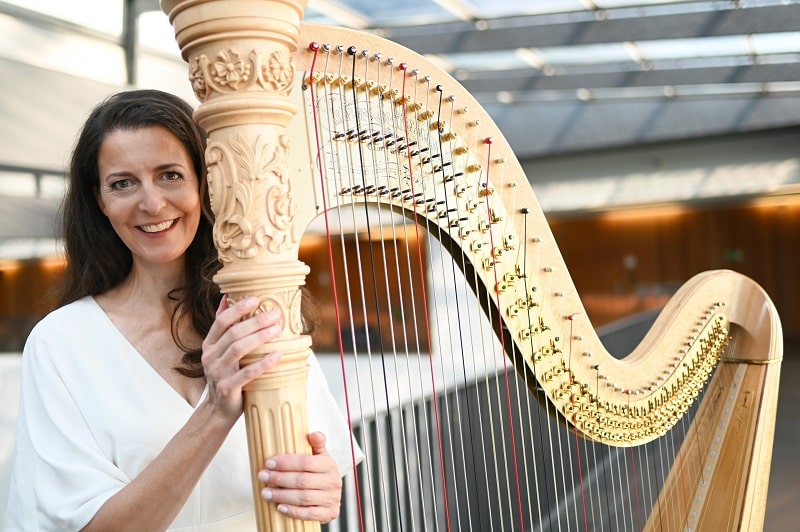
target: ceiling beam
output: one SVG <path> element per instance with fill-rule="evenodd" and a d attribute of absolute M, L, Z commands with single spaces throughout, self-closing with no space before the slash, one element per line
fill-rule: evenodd
<path fill-rule="evenodd" d="M 615 16 L 620 10 L 609 10 L 606 19 L 588 18 L 586 13 L 578 13 L 575 20 L 550 23 L 553 19 L 549 16 L 509 17 L 483 21 L 488 29 L 476 30 L 475 23 L 465 22 L 385 28 L 381 30 L 381 35 L 419 53 L 436 54 L 479 52 L 524 48 L 583 45 L 620 42 L 800 31 L 800 4 L 741 8 L 724 8 L 699 12 L 637 16 L 630 10 L 623 11 L 626 16 Z"/>
<path fill-rule="evenodd" d="M 535 69 L 510 70 L 497 72 L 470 72 L 467 78 L 459 81 L 471 94 L 488 93 L 503 91 L 537 91 L 627 87 L 649 87 L 712 84 L 745 83 L 761 83 L 800 80 L 800 62 L 787 63 L 708 67 L 663 69 L 655 70 L 632 70 L 616 69 L 611 72 L 548 76 Z"/>
<path fill-rule="evenodd" d="M 519 159 L 677 140 L 797 126 L 800 122 L 800 95 L 755 94 L 689 98 L 599 101 L 581 102 L 577 101 L 522 103 L 508 105 L 484 102 L 483 106 L 498 124 Z"/>

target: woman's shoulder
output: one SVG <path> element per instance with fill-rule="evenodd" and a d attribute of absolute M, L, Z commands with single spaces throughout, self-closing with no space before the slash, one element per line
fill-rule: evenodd
<path fill-rule="evenodd" d="M 99 308 L 93 297 L 88 296 L 62 306 L 52 311 L 45 316 L 33 327 L 26 343 L 26 349 L 31 346 L 44 341 L 48 343 L 62 341 L 68 338 L 92 333 L 96 330 Z"/>
<path fill-rule="evenodd" d="M 93 315 L 99 307 L 95 301 L 93 296 L 87 296 L 59 307 L 53 310 L 47 314 L 37 323 L 36 327 L 46 327 L 64 324 L 71 324 L 77 321 L 84 321 Z"/>

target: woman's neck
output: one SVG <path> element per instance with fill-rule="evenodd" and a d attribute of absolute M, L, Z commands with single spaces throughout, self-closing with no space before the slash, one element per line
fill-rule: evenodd
<path fill-rule="evenodd" d="M 185 276 L 182 264 L 156 268 L 146 268 L 138 266 L 135 262 L 127 277 L 117 286 L 107 292 L 105 296 L 132 308 L 147 309 L 154 311 L 161 308 L 169 314 L 173 311 L 176 303 L 170 296 L 170 292 L 185 285 Z"/>

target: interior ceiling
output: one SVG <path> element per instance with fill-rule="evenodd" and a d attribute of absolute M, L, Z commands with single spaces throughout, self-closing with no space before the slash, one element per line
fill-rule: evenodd
<path fill-rule="evenodd" d="M 775 128 L 800 124 L 800 0 L 721 1 L 617 0 L 405 0 L 401 2 L 377 2 L 369 0 L 310 0 L 306 15 L 308 21 L 349 26 L 373 32 L 435 59 L 466 87 L 491 114 L 521 159 L 562 153 Z M 156 0 L 137 0 L 143 8 L 156 6 Z"/>

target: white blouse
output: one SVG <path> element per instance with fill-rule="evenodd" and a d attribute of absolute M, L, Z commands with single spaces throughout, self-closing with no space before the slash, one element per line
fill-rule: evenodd
<path fill-rule="evenodd" d="M 90 296 L 52 312 L 34 328 L 23 351 L 19 418 L 13 471 L 4 531 L 79 530 L 89 522 L 104 502 L 139 474 L 192 415 L 194 408 L 143 359 Z M 239 419 L 169 530 L 191 531 L 256 530 L 244 418 Z M 327 447 L 342 473 L 352 468 L 350 432 L 313 354 L 309 359 L 308 396 L 309 429 L 326 433 Z"/>

